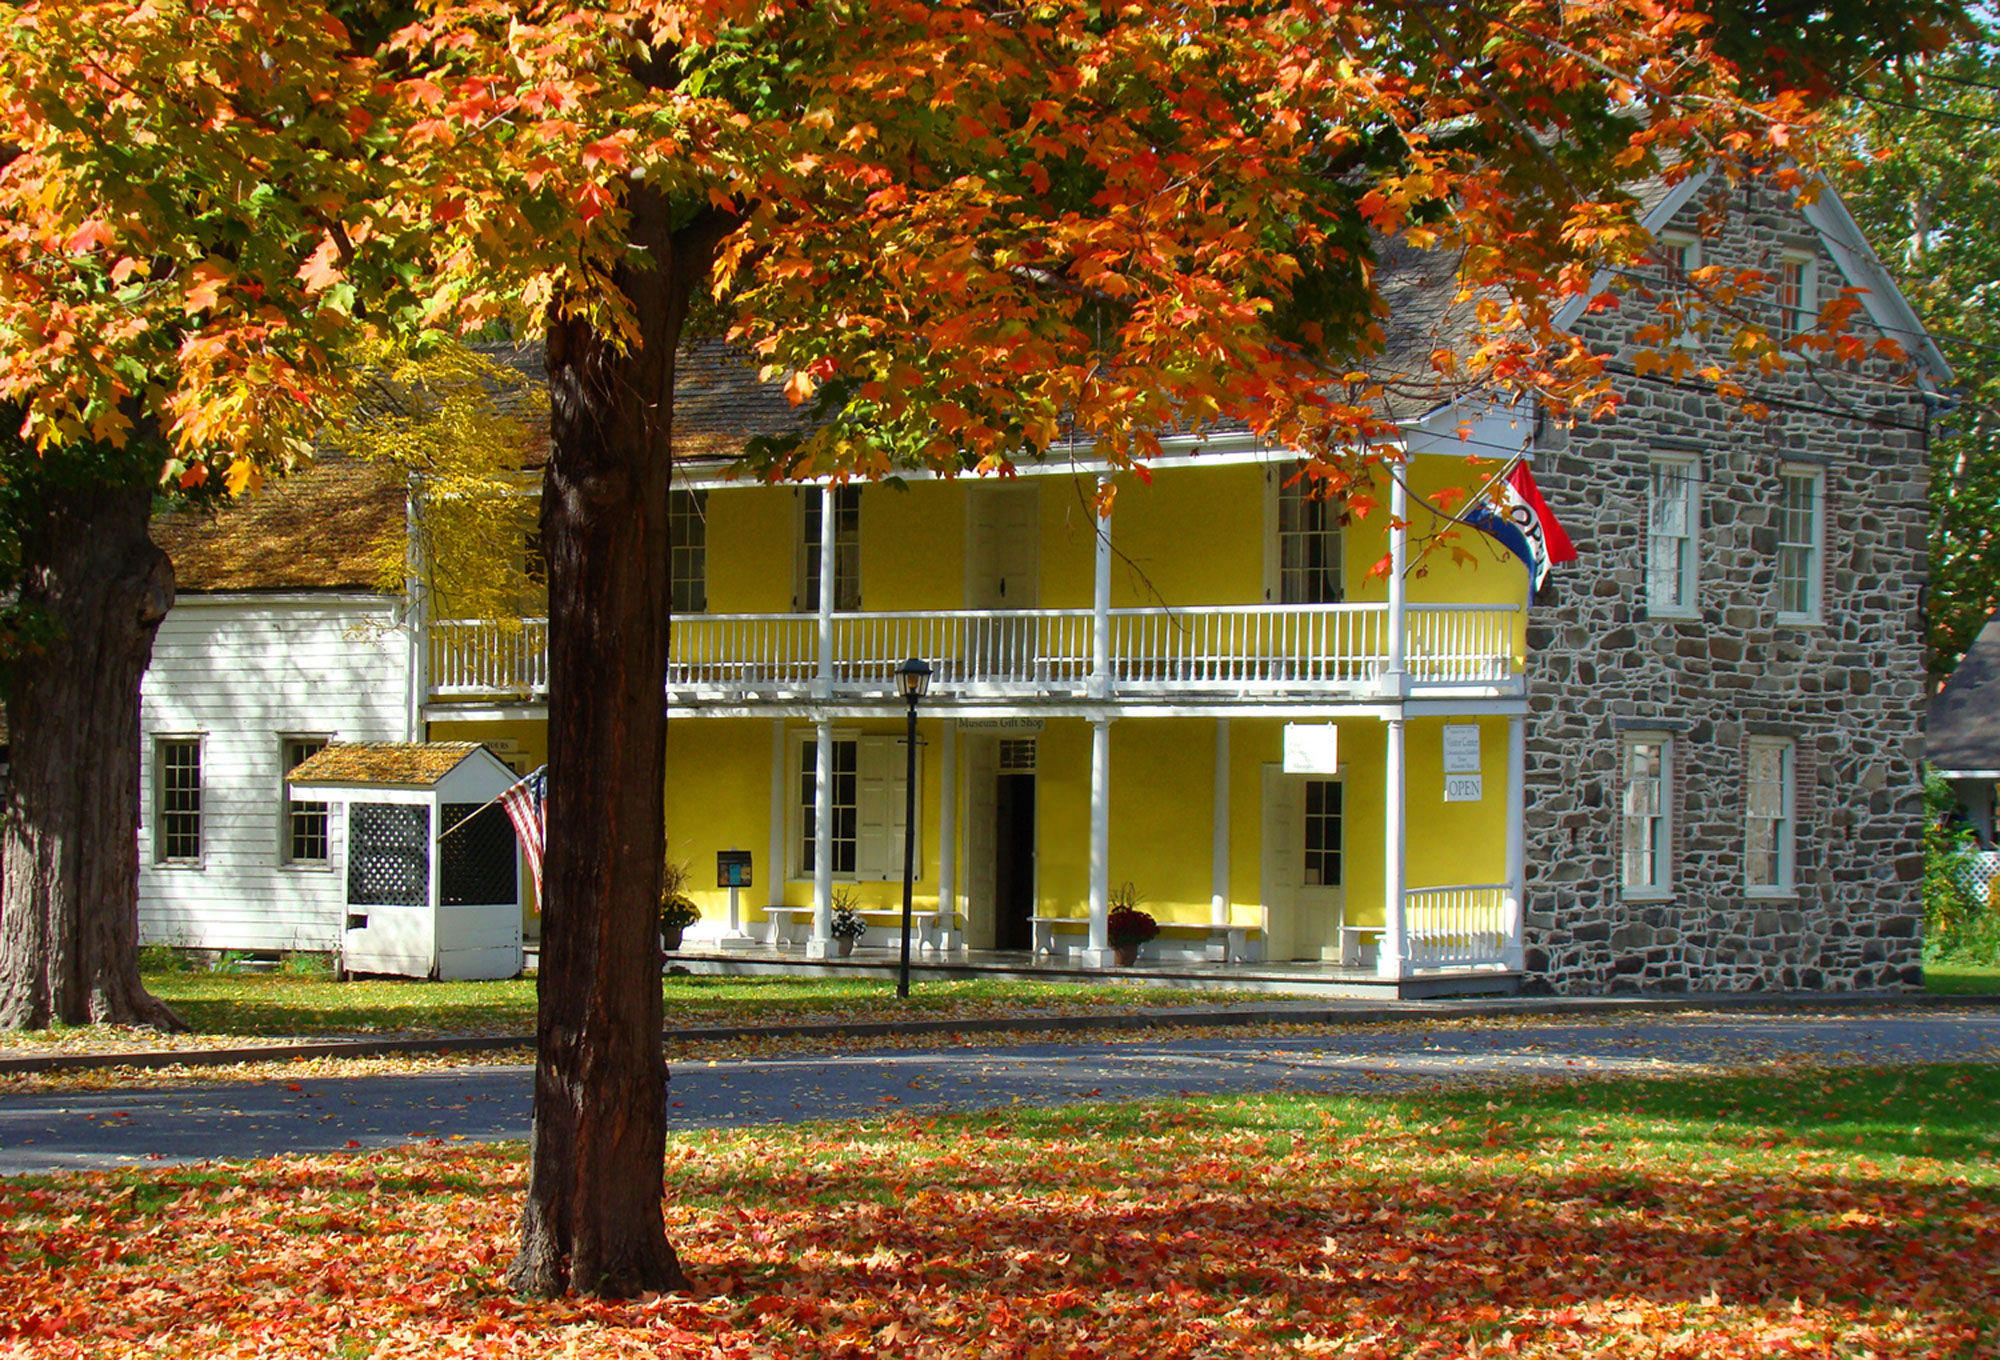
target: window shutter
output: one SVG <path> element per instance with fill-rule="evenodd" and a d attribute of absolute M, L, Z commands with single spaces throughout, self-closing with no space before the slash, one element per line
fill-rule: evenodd
<path fill-rule="evenodd" d="M 900 736 L 878 734 L 861 736 L 857 755 L 858 775 L 858 834 L 856 876 L 860 880 L 901 881 L 904 851 L 902 829 L 906 795 L 904 742 Z"/>

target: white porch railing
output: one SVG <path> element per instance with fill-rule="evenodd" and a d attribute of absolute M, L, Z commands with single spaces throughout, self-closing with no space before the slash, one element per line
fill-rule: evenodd
<path fill-rule="evenodd" d="M 1502 883 L 1432 887 L 1408 890 L 1405 894 L 1405 929 L 1409 962 L 1413 968 L 1424 969 L 1481 966 L 1514 966 L 1520 938 L 1520 926 L 1512 889 Z"/>
<path fill-rule="evenodd" d="M 1387 669 L 1389 612 L 1385 603 L 1111 610 L 1108 667 L 1113 694 L 1156 695 L 1166 692 L 1298 692 L 1375 686 Z M 1045 610 L 853 613 L 834 615 L 828 671 L 836 691 L 883 690 L 896 663 L 913 655 L 932 663 L 940 689 L 963 695 L 1080 691 L 1095 673 L 1092 610 Z M 759 697 L 808 690 L 821 675 L 816 614 L 700 614 L 674 619 L 667 682 L 670 688 Z M 441 620 L 431 627 L 431 693 L 437 697 L 540 695 L 547 689 L 546 622 L 534 618 L 516 623 Z M 1408 608 L 1407 670 L 1413 686 L 1503 683 L 1513 677 L 1515 608 L 1505 605 L 1415 605 Z"/>

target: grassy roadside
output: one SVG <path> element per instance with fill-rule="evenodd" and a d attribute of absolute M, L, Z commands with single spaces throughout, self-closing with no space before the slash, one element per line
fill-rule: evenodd
<path fill-rule="evenodd" d="M 1286 1096 L 1073 1107 L 675 1136 L 668 1147 L 669 1231 L 697 1285 L 695 1295 L 606 1304 L 515 1300 L 502 1288 L 523 1178 L 519 1149 L 441 1146 L 385 1153 L 0 1182 L 11 1247 L 0 1255 L 0 1336 L 46 1358 L 186 1355 L 235 1334 L 266 1355 L 857 1355 L 1494 1355 L 1967 1357 L 1994 1353 L 2000 1333 L 1988 1272 L 2000 1253 L 2000 1070 L 1934 1066 L 1329 1097 Z"/>
<path fill-rule="evenodd" d="M 144 975 L 147 988 L 174 1007 L 200 1038 L 270 1039 L 284 1037 L 435 1037 L 447 1035 L 532 1035 L 535 1023 L 535 982 L 530 979 L 490 982 L 357 981 L 344 983 L 272 973 L 161 972 Z M 669 1028 L 824 1020 L 868 1021 L 919 1018 L 967 1018 L 1019 1014 L 1070 1014 L 1271 1000 L 1263 994 L 1228 990 L 1169 988 L 1119 982 L 1096 984 L 984 980 L 915 982 L 908 1001 L 896 1000 L 893 982 L 880 979 L 675 976 L 662 979 L 665 1019 Z M 61 1029 L 0 1036 L 0 1051 L 85 1045 L 95 1038 L 90 1031 Z"/>
<path fill-rule="evenodd" d="M 1933 995 L 1987 995 L 2000 993 L 2000 964 L 1981 964 L 1936 962 L 1925 964 L 1925 978 L 1926 990 Z"/>

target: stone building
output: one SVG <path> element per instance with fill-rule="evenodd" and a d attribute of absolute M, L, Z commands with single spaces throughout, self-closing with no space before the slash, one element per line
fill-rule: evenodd
<path fill-rule="evenodd" d="M 1531 987 L 1561 992 L 1888 988 L 1920 985 L 1921 759 L 1926 689 L 1923 640 L 1928 439 L 1949 370 L 1842 205 L 1830 192 L 1803 210 L 1766 187 L 1689 182 L 1653 208 L 1661 265 L 1655 278 L 1608 280 L 1624 303 L 1571 321 L 1621 376 L 1618 414 L 1540 439 L 1535 475 L 1580 553 L 1533 609 L 1529 638 L 1526 972 Z M 1746 303 L 1780 336 L 1808 329 L 1821 307 L 1858 303 L 1852 333 L 1872 348 L 1867 359 L 1814 358 L 1759 386 L 1768 414 L 1748 414 L 1700 375 L 1706 341 L 1698 321 L 1672 343 L 1692 360 L 1681 372 L 1644 365 L 1635 334 L 1661 314 L 1645 293 L 1725 284 L 1738 268 L 1765 271 L 1777 285 Z M 1871 347 L 1885 337 L 1910 359 L 1894 364 Z"/>

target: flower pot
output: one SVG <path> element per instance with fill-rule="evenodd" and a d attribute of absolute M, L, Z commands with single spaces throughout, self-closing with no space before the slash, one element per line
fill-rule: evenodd
<path fill-rule="evenodd" d="M 838 957 L 847 957 L 852 954 L 855 942 L 852 937 L 841 937 L 836 940 L 837 948 Z"/>
<path fill-rule="evenodd" d="M 1130 967 L 1136 964 L 1140 947 L 1136 942 L 1131 944 L 1114 944 L 1112 948 L 1116 965 L 1120 967 Z"/>
<path fill-rule="evenodd" d="M 678 950 L 682 944 L 685 927 L 672 927 L 662 929 L 662 947 L 665 952 L 672 952 Z"/>

